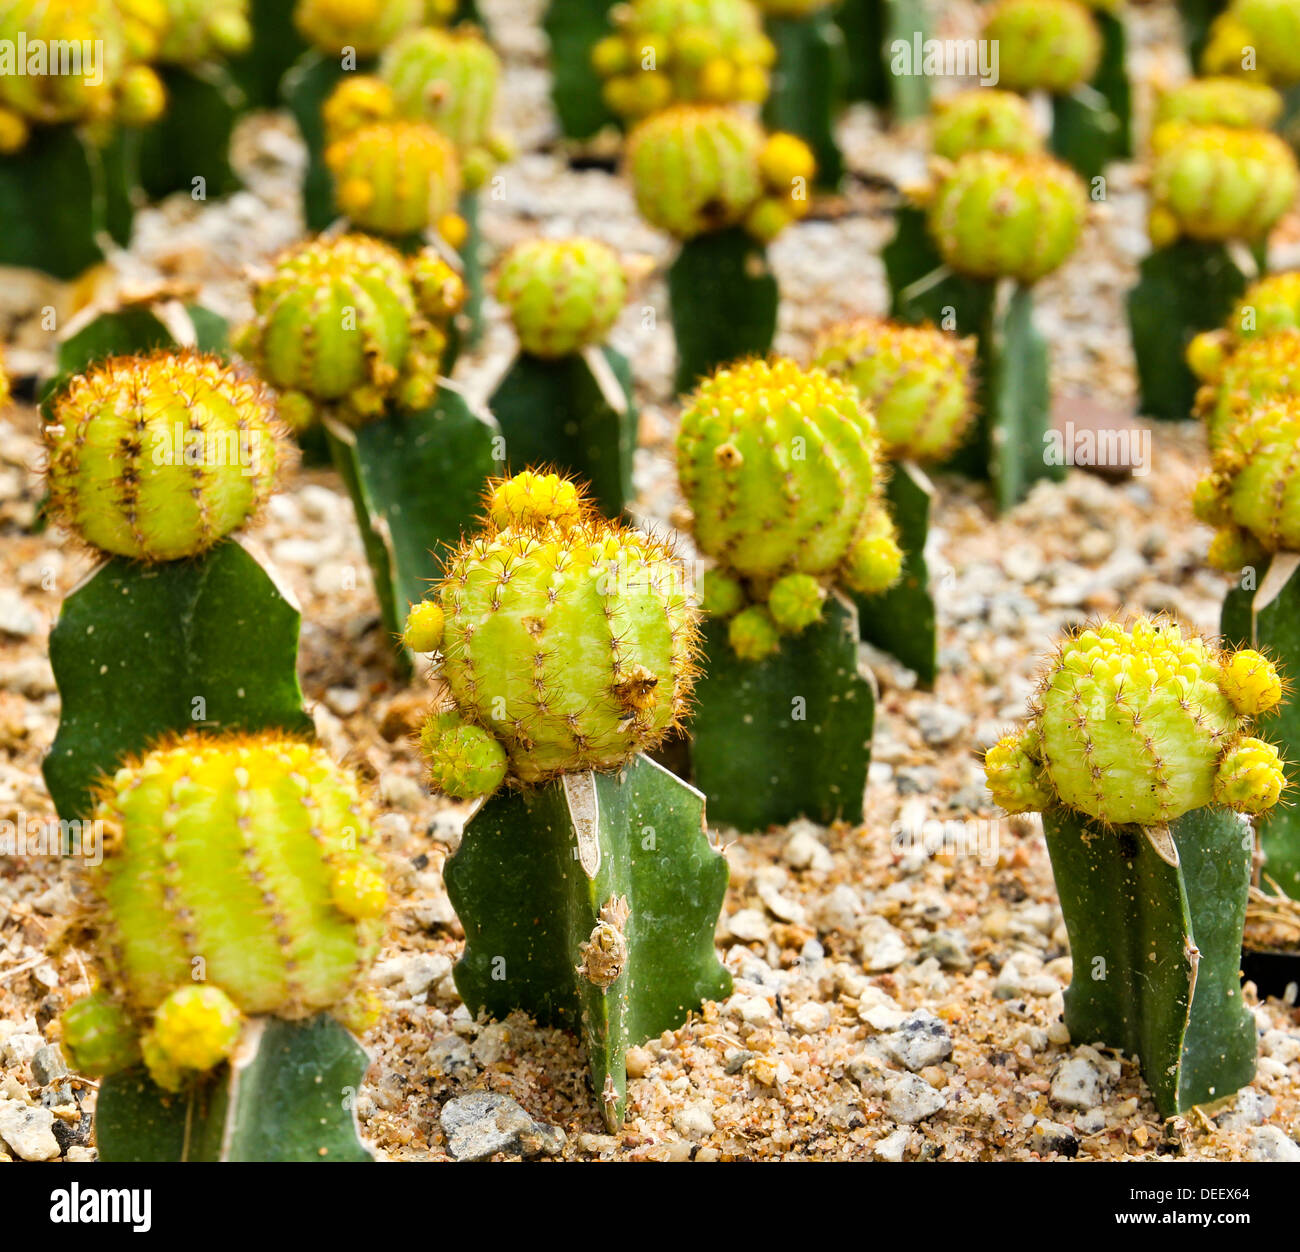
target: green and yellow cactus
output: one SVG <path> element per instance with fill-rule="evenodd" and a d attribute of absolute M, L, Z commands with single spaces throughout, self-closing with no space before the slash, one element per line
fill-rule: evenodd
<path fill-rule="evenodd" d="M 1204 422 L 1211 451 L 1220 447 L 1239 419 L 1261 401 L 1285 397 L 1300 397 L 1300 330 L 1283 330 L 1245 340 L 1225 356 L 1220 341 L 1209 338 L 1194 342 L 1188 348 L 1193 367 L 1206 380 L 1197 393 L 1195 412 Z"/>
<path fill-rule="evenodd" d="M 1187 363 L 1199 381 L 1206 383 L 1218 383 L 1232 353 L 1246 341 L 1300 329 L 1300 271 L 1287 271 L 1269 275 L 1255 281 L 1246 289 L 1222 328 L 1199 333 L 1187 347 Z M 1281 346 L 1286 341 L 1278 340 L 1274 346 Z"/>
<path fill-rule="evenodd" d="M 1204 73 L 1254 78 L 1279 86 L 1288 86 L 1300 81 L 1300 12 L 1290 0 L 1235 0 L 1213 21 L 1201 59 Z"/>
<path fill-rule="evenodd" d="M 565 479 L 525 471 L 492 487 L 484 527 L 449 558 L 434 600 L 443 613 L 441 673 L 456 707 L 433 713 L 422 736 L 422 747 L 440 789 L 460 799 L 488 793 L 507 778 L 532 785 L 574 772 L 617 769 L 653 746 L 678 725 L 686 709 L 694 678 L 697 626 L 682 568 L 664 542 L 600 518 Z M 427 616 L 407 632 L 408 643 L 434 643 Z"/>
<path fill-rule="evenodd" d="M 1088 199 L 1082 180 L 1067 166 L 1045 155 L 1019 156 L 990 150 L 967 153 L 949 166 L 939 166 L 936 185 L 927 192 L 927 226 L 944 262 L 959 273 L 978 278 L 1010 277 L 1030 285 L 1058 268 L 1077 247 L 1087 213 Z"/>
<path fill-rule="evenodd" d="M 171 561 L 202 554 L 250 520 L 270 496 L 286 452 L 273 398 L 262 384 L 236 374 L 216 356 L 185 351 L 106 359 L 72 381 L 55 402 L 53 421 L 45 427 L 51 514 L 87 544 L 104 552 L 146 562 Z"/>
<path fill-rule="evenodd" d="M 1014 91 L 1046 90 L 1055 93 L 1066 93 L 1093 78 L 1103 53 L 1101 35 L 1088 7 L 1073 0 L 999 0 L 990 7 L 984 22 L 983 37 L 998 44 L 999 85 Z"/>
<path fill-rule="evenodd" d="M 253 39 L 249 16 L 249 0 L 166 0 L 167 23 L 158 51 L 158 58 L 161 62 L 192 66 L 217 59 L 239 55 L 247 51 Z"/>
<path fill-rule="evenodd" d="M 1199 126 L 1217 126 L 1238 129 L 1267 130 L 1275 124 L 1282 114 L 1283 102 L 1278 92 L 1265 84 L 1223 76 L 1213 76 L 1180 83 L 1157 93 L 1153 115 L 1153 128 L 1172 121 Z"/>
<path fill-rule="evenodd" d="M 1300 174 L 1294 154 L 1283 140 L 1267 131 L 1166 122 L 1153 132 L 1148 231 L 1154 248 L 1165 248 L 1180 237 L 1213 242 L 1235 239 L 1254 241 L 1264 239 L 1293 204 L 1300 189 Z"/>
<path fill-rule="evenodd" d="M 313 48 L 327 55 L 338 56 L 346 49 L 352 48 L 358 57 L 364 59 L 376 56 L 401 34 L 420 25 L 425 16 L 425 0 L 297 0 L 293 16 L 296 29 Z"/>
<path fill-rule="evenodd" d="M 465 27 L 450 31 L 428 27 L 405 33 L 386 48 L 380 62 L 378 75 L 392 90 L 398 115 L 428 122 L 455 144 L 467 189 L 473 191 L 485 183 L 498 163 L 510 159 L 510 144 L 492 127 L 502 67 L 496 54 L 475 28 Z"/>
<path fill-rule="evenodd" d="M 989 150 L 1024 156 L 1040 152 L 1043 144 L 1031 107 L 1024 97 L 1014 92 L 978 86 L 934 101 L 932 106 L 931 147 L 936 156 L 952 161 L 969 152 Z"/>
<path fill-rule="evenodd" d="M 775 59 L 775 49 L 763 31 L 760 14 L 748 0 L 635 0 L 614 13 L 618 32 L 598 41 L 592 49 L 592 64 L 604 81 L 603 96 L 610 109 L 621 118 L 638 119 L 677 103 L 762 103 L 769 91 L 769 71 Z"/>
<path fill-rule="evenodd" d="M 874 416 L 885 455 L 892 459 L 935 463 L 946 459 L 960 446 L 974 416 L 973 375 L 976 346 L 974 338 L 962 339 L 927 325 L 908 326 L 877 318 L 862 318 L 823 329 L 813 347 L 813 365 L 851 384 Z"/>
<path fill-rule="evenodd" d="M 515 246 L 499 264 L 495 296 L 504 305 L 524 351 L 543 358 L 553 358 L 579 352 L 586 346 L 603 342 L 627 300 L 628 284 L 623 262 L 613 250 L 601 242 L 585 237 L 560 240 L 530 240 Z"/>
<path fill-rule="evenodd" d="M 406 257 L 380 240 L 352 233 L 332 239 L 318 238 L 295 245 L 278 258 L 272 273 L 253 287 L 254 318 L 236 333 L 235 346 L 280 393 L 280 413 L 296 431 L 330 414 L 353 426 L 380 416 L 392 406 L 410 410 L 424 409 L 434 400 L 441 363 L 447 347 L 449 322 L 465 300 L 465 287 L 458 274 L 431 248 Z"/>

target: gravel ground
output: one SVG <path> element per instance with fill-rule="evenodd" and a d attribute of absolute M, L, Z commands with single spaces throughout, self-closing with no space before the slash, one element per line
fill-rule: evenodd
<path fill-rule="evenodd" d="M 395 896 L 394 923 L 375 972 L 386 1011 L 366 1041 L 374 1060 L 358 1105 L 364 1131 L 390 1159 L 447 1159 L 440 1109 L 452 1097 L 495 1092 L 565 1134 L 531 1136 L 524 1149 L 583 1159 L 1032 1159 L 1203 1158 L 1300 1159 L 1300 1031 L 1291 1005 L 1247 994 L 1262 1035 L 1258 1077 L 1227 1106 L 1162 1124 L 1131 1061 L 1070 1042 L 1060 1021 L 1071 965 L 1038 819 L 999 816 L 984 791 L 978 753 L 1021 716 L 1042 655 L 1060 630 L 1101 612 L 1167 610 L 1212 633 L 1225 585 L 1202 561 L 1210 534 L 1192 520 L 1187 496 L 1206 458 L 1198 430 L 1166 424 L 1151 432 L 1149 472 L 1115 484 L 1076 470 L 998 519 L 976 486 L 940 479 L 932 563 L 939 597 L 943 672 L 931 694 L 889 658 L 868 652 L 881 692 L 865 825 L 824 828 L 805 822 L 759 835 L 720 831 L 732 874 L 718 937 L 736 993 L 629 1056 L 629 1120 L 620 1135 L 603 1133 L 576 1039 L 523 1020 L 472 1022 L 449 976 L 463 937 L 440 880 L 443 860 L 459 839 L 464 809 L 428 794 L 408 738 L 428 693 L 395 677 L 350 507 L 330 473 L 302 471 L 273 502 L 258 537 L 303 603 L 301 676 L 323 742 L 372 779 Z M 637 474 L 643 516 L 663 522 L 673 514 L 671 336 L 666 315 L 647 330 L 641 310 L 667 308 L 661 273 L 671 245 L 637 218 L 627 186 L 599 170 L 571 171 L 554 141 L 536 0 L 498 0 L 485 6 L 509 66 L 503 113 L 524 154 L 505 171 L 505 198 L 484 203 L 484 229 L 494 249 L 536 232 L 593 234 L 656 263 L 612 339 L 634 361 L 644 409 Z M 0 1158 L 92 1160 L 93 1083 L 65 1082 L 53 1049 L 58 1012 L 87 989 L 86 956 L 75 947 L 76 873 L 58 859 L 0 860 Z M 88 563 L 57 533 L 29 534 L 39 495 L 35 410 L 19 405 L 0 420 L 0 819 L 50 816 L 38 764 L 56 729 L 59 705 L 46 656 L 47 629 Z M 238 147 L 249 190 L 210 207 L 177 200 L 143 215 L 133 248 L 94 279 L 96 296 L 163 278 L 196 286 L 209 306 L 235 317 L 245 308 L 242 274 L 299 234 L 294 195 L 302 156 L 288 123 L 263 117 L 248 127 Z M 1082 401 L 1109 414 L 1130 413 L 1135 389 L 1122 303 L 1145 245 L 1137 171 L 1118 167 L 1075 261 L 1040 286 L 1040 321 L 1052 343 L 1060 416 Z M 816 327 L 837 316 L 886 308 L 880 253 L 896 197 L 873 178 L 823 206 L 771 250 L 783 291 L 778 348 L 799 356 Z M 19 374 L 47 366 L 52 339 L 35 313 L 48 304 L 64 316 L 89 295 L 18 278 L 0 283 L 0 326 Z M 852 168 L 903 184 L 923 173 L 923 127 L 884 135 L 867 109 L 855 109 L 843 123 Z M 1137 11 L 1136 77 L 1181 75 L 1171 5 Z M 512 350 L 511 336 L 496 317 L 480 351 L 458 368 L 458 380 L 482 396 Z M 1294 263 L 1300 233 L 1290 221 L 1275 240 L 1274 265 Z M 942 33 L 971 32 L 972 10 L 951 5 Z"/>

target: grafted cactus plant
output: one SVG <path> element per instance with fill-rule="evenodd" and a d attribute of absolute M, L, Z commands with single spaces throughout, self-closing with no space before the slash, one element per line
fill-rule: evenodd
<path fill-rule="evenodd" d="M 1294 201 L 1300 186 L 1300 171 L 1288 146 L 1279 137 L 1262 130 L 1224 126 L 1199 126 L 1171 120 L 1158 127 L 1152 136 L 1151 205 L 1147 222 L 1154 250 L 1141 264 L 1139 282 L 1130 293 L 1128 311 L 1144 411 L 1158 418 L 1183 419 L 1192 407 L 1197 382 L 1185 360 L 1189 343 L 1198 333 L 1222 324 L 1244 291 L 1248 278 L 1229 245 L 1253 244 L 1262 263 L 1269 232 Z"/>
<path fill-rule="evenodd" d="M 991 794 L 1008 812 L 1041 811 L 1075 971 L 1065 997 L 1065 1022 L 1074 1040 L 1107 1043 L 1137 1056 L 1160 1113 L 1165 1117 L 1229 1095 L 1252 1080 L 1256 1056 L 1256 1031 L 1243 999 L 1238 973 L 1254 837 L 1242 815 L 1265 813 L 1276 804 L 1286 782 L 1277 750 L 1253 733 L 1253 719 L 1277 707 L 1282 688 L 1274 666 L 1256 650 L 1222 651 L 1170 621 L 1140 618 L 1127 625 L 1105 622 L 1064 640 L 1049 662 L 1027 727 L 990 748 L 984 764 Z"/>
<path fill-rule="evenodd" d="M 604 342 L 627 298 L 629 284 L 624 262 L 610 247 L 591 238 L 532 240 L 517 245 L 503 259 L 497 272 L 496 296 L 505 307 L 519 339 L 520 350 L 493 391 L 488 405 L 501 426 L 512 465 L 548 464 L 590 483 L 592 499 L 608 517 L 617 517 L 633 497 L 632 467 L 638 429 L 630 368 L 625 358 Z"/>
<path fill-rule="evenodd" d="M 439 546 L 456 542 L 496 464 L 496 427 L 444 378 L 451 321 L 465 300 L 465 283 L 432 247 L 406 254 L 364 235 L 308 240 L 287 250 L 277 261 L 273 273 L 253 286 L 254 317 L 236 336 L 237 348 L 281 394 L 286 417 L 298 431 L 322 422 L 330 454 L 350 492 L 374 577 L 386 628 L 397 638 L 407 610 L 439 567 Z"/>
<path fill-rule="evenodd" d="M 932 686 L 937 673 L 937 635 L 935 606 L 929 585 L 925 552 L 933 490 L 921 466 L 948 461 L 963 442 L 974 418 L 974 368 L 976 340 L 960 339 L 930 326 L 910 326 L 874 318 L 861 318 L 823 328 L 813 346 L 813 365 L 850 383 L 875 417 L 883 454 L 896 463 L 884 488 L 904 556 L 898 584 L 868 601 L 858 600 L 861 637 L 895 655 L 916 673 L 922 686 Z"/>
<path fill-rule="evenodd" d="M 743 829 L 761 829 L 805 814 L 817 821 L 860 820 L 874 711 L 874 689 L 857 667 L 857 609 L 835 587 L 866 595 L 884 591 L 898 579 L 903 558 L 881 492 L 878 434 L 870 412 L 850 385 L 778 358 L 745 362 L 711 375 L 685 402 L 677 442 L 678 473 L 696 545 L 715 565 L 703 577 L 706 672 L 698 687 L 692 751 L 696 781 L 709 798 L 716 819 Z"/>
<path fill-rule="evenodd" d="M 364 1029 L 372 1015 L 364 977 L 378 950 L 387 898 L 382 866 L 372 848 L 370 817 L 354 776 L 336 766 L 322 749 L 275 732 L 216 737 L 193 731 L 126 760 L 97 783 L 94 817 L 106 833 L 104 861 L 88 872 L 95 899 L 91 924 L 103 969 L 103 985 L 64 1011 L 61 1034 L 71 1061 L 80 1071 L 102 1079 L 96 1109 L 97 1144 L 102 1160 L 370 1160 L 358 1138 L 348 1090 L 355 1091 L 369 1062 L 343 1023 Z"/>
<path fill-rule="evenodd" d="M 1043 147 L 1030 104 L 1015 92 L 979 86 L 936 100 L 932 106 L 931 147 L 935 155 L 953 162 L 968 152 L 990 150 L 1025 156 L 1040 152 Z"/>
<path fill-rule="evenodd" d="M 966 152 L 953 163 L 936 159 L 933 183 L 912 192 L 913 204 L 900 209 L 897 235 L 883 253 L 893 296 L 892 316 L 906 322 L 939 321 L 977 339 L 980 421 L 952 464 L 993 484 L 999 507 L 1008 508 L 1024 496 L 1036 479 L 1060 475 L 1060 467 L 1045 464 L 1041 451 L 1050 420 L 1047 345 L 1033 325 L 1032 285 L 1062 265 L 1078 245 L 1088 211 L 1089 200 L 1081 180 L 1068 166 L 1039 152 L 1028 155 L 985 149 Z"/>
<path fill-rule="evenodd" d="M 1193 365 L 1206 381 L 1197 394 L 1195 413 L 1205 422 L 1208 441 L 1212 452 L 1222 445 L 1242 415 L 1247 414 L 1261 401 L 1277 398 L 1300 396 L 1300 331 L 1284 330 L 1244 340 L 1229 355 L 1220 355 L 1200 335 L 1193 343 L 1188 355 Z"/>
<path fill-rule="evenodd" d="M 1300 12 L 1290 0 L 1233 0 L 1211 24 L 1201 58 L 1204 73 L 1251 77 L 1283 88 L 1300 82 Z"/>
<path fill-rule="evenodd" d="M 667 277 L 677 351 L 676 387 L 682 392 L 717 366 L 747 354 L 767 352 L 775 330 L 778 292 L 766 261 L 765 244 L 808 211 L 815 160 L 805 142 L 789 134 L 768 135 L 747 115 L 728 107 L 683 105 L 671 107 L 641 122 L 629 136 L 626 161 L 640 211 L 648 221 L 683 241 Z"/>
<path fill-rule="evenodd" d="M 726 883 L 726 863 L 704 835 L 703 796 L 643 755 L 681 722 L 695 677 L 698 631 L 683 569 L 664 542 L 603 519 L 568 480 L 526 471 L 492 486 L 482 529 L 448 559 L 443 579 L 409 617 L 406 641 L 418 651 L 437 651 L 449 699 L 433 709 L 420 737 L 434 786 L 457 799 L 489 797 L 468 821 L 460 847 L 444 868 L 447 888 L 466 932 L 466 948 L 454 975 L 470 1011 L 500 1017 L 520 1008 L 543 1022 L 578 1029 L 586 1044 L 593 1088 L 610 1127 L 620 1125 L 626 1105 L 625 1050 L 682 1023 L 690 1011 L 729 992 L 730 980 L 715 956 L 713 935 Z M 525 911 L 537 924 L 516 925 Z"/>

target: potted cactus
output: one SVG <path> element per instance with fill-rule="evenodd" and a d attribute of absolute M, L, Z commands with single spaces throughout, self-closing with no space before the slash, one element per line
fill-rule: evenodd
<path fill-rule="evenodd" d="M 882 495 L 879 438 L 872 414 L 849 384 L 781 358 L 744 362 L 711 375 L 685 402 L 677 440 L 678 475 L 697 549 L 715 564 L 702 577 L 705 671 L 697 686 L 690 752 L 695 782 L 708 797 L 713 820 L 745 830 L 760 830 L 804 816 L 818 822 L 861 821 L 875 706 L 874 684 L 858 663 L 858 607 L 835 588 L 865 596 L 884 591 L 899 579 L 902 557 Z"/>
<path fill-rule="evenodd" d="M 979 148 L 963 152 L 954 163 L 936 157 L 933 183 L 910 193 L 915 206 L 900 211 L 897 235 L 883 251 L 895 318 L 908 322 L 928 321 L 977 339 L 980 418 L 950 464 L 992 482 L 998 506 L 1005 510 L 1021 499 L 1037 479 L 1061 476 L 1062 467 L 1048 463 L 1042 452 L 1051 419 L 1048 347 L 1034 326 L 1032 285 L 1064 263 L 1079 242 L 1089 203 L 1083 184 L 1070 167 L 1040 153 L 1018 154 Z M 982 128 L 957 129 L 951 141 L 959 145 Z"/>
<path fill-rule="evenodd" d="M 129 753 L 142 751 L 161 736 L 198 726 L 215 729 L 310 731 L 296 672 L 299 611 L 290 596 L 242 545 L 226 538 L 253 518 L 271 493 L 284 455 L 283 435 L 268 391 L 208 355 L 188 350 L 103 360 L 69 382 L 52 401 L 52 420 L 45 425 L 46 479 L 52 517 L 103 559 L 66 598 L 50 637 L 50 659 L 62 701 L 58 734 L 42 769 L 61 818 L 82 821 L 89 815 L 93 780 Z"/>
<path fill-rule="evenodd" d="M 254 318 L 235 333 L 235 347 L 280 394 L 281 415 L 297 431 L 322 422 L 334 462 L 351 493 L 387 628 L 397 638 L 410 603 L 417 601 L 440 566 L 440 547 L 458 542 L 463 524 L 472 516 L 486 479 L 503 455 L 495 425 L 439 374 L 448 344 L 448 324 L 464 300 L 464 283 L 433 248 L 405 255 L 369 236 L 350 234 L 306 241 L 289 249 L 253 288 Z"/>
<path fill-rule="evenodd" d="M 639 209 L 648 221 L 683 241 L 667 277 L 677 356 L 675 387 L 682 393 L 719 365 L 746 355 L 767 352 L 775 332 L 778 297 L 777 284 L 767 265 L 766 244 L 810 208 L 810 184 L 816 168 L 809 148 L 794 135 L 766 135 L 758 124 L 734 108 L 677 104 L 641 121 L 629 136 L 626 160 Z M 675 171 L 691 170 L 688 180 Z"/>
<path fill-rule="evenodd" d="M 612 249 L 596 240 L 579 238 L 564 240 L 531 240 L 516 246 L 499 264 L 495 294 L 508 312 L 521 348 L 490 396 L 489 407 L 500 426 L 514 467 L 549 464 L 590 484 L 592 500 L 607 517 L 618 517 L 633 498 L 632 469 L 637 437 L 637 418 L 630 368 L 625 358 L 603 342 L 627 298 L 628 280 L 623 261 Z"/>
<path fill-rule="evenodd" d="M 974 338 L 960 339 L 930 326 L 909 326 L 873 318 L 862 318 L 824 328 L 813 345 L 813 365 L 850 383 L 876 420 L 883 455 L 893 463 L 884 491 L 904 558 L 899 581 L 886 591 L 857 599 L 861 637 L 893 654 L 916 673 L 921 687 L 932 688 L 937 674 L 937 624 L 925 553 L 934 493 L 922 466 L 946 462 L 961 444 L 974 417 Z"/>
<path fill-rule="evenodd" d="M 1256 650 L 1222 651 L 1169 621 L 1140 618 L 1128 626 L 1108 621 L 1063 640 L 1044 674 L 1029 724 L 988 750 L 984 766 L 992 798 L 1009 812 L 1040 811 L 1070 943 L 1074 974 L 1065 995 L 1065 1024 L 1076 1043 L 1102 1043 L 1136 1056 L 1161 1116 L 1228 1097 L 1252 1080 L 1256 1062 L 1256 1029 L 1242 993 L 1239 968 L 1254 837 L 1245 815 L 1271 810 L 1286 783 L 1277 750 L 1251 733 L 1251 720 L 1277 706 L 1282 690 L 1274 667 Z"/>
<path fill-rule="evenodd" d="M 1300 175 L 1294 155 L 1283 141 L 1268 131 L 1170 120 L 1153 131 L 1148 230 L 1154 250 L 1141 262 L 1139 280 L 1128 297 L 1128 317 L 1138 372 L 1142 412 L 1160 419 L 1185 419 L 1193 405 L 1196 382 L 1184 358 L 1191 337 L 1222 322 L 1247 286 L 1249 261 L 1239 259 L 1241 244 L 1252 244 L 1260 251 L 1255 264 L 1263 270 L 1268 233 L 1293 203 L 1300 188 Z"/>
<path fill-rule="evenodd" d="M 626 1049 L 682 1024 L 704 1001 L 729 995 L 730 983 L 712 944 L 727 879 L 726 862 L 704 833 L 704 797 L 644 755 L 682 721 L 696 671 L 698 631 L 683 568 L 664 542 L 601 517 L 568 479 L 526 471 L 493 485 L 482 529 L 448 558 L 442 580 L 408 618 L 406 641 L 417 652 L 438 652 L 444 693 L 419 736 L 434 787 L 455 799 L 476 801 L 458 850 L 443 867 L 447 888 L 466 933 L 466 948 L 455 969 L 455 982 L 470 1011 L 500 1018 L 515 1010 L 582 1033 L 593 1087 L 609 1128 L 622 1124 L 626 1103 Z"/>
<path fill-rule="evenodd" d="M 358 1137 L 353 1106 L 369 1060 L 347 1027 L 366 1029 L 376 1014 L 364 977 L 378 950 L 388 898 L 381 865 L 373 850 L 370 817 L 355 776 L 337 766 L 321 748 L 276 732 L 220 736 L 191 731 L 124 760 L 97 781 L 94 817 L 106 835 L 103 861 L 87 871 L 94 897 L 90 926 L 102 968 L 101 986 L 66 1009 L 61 1019 L 62 1041 L 77 1071 L 100 1078 L 94 1128 L 102 1161 L 356 1161 L 373 1159 Z"/>

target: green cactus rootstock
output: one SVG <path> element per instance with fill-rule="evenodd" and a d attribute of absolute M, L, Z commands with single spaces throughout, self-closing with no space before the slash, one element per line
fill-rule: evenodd
<path fill-rule="evenodd" d="M 706 1000 L 721 1000 L 731 993 L 731 979 L 716 957 L 713 936 L 727 881 L 726 863 L 704 832 L 704 797 L 647 758 L 638 755 L 619 773 L 575 773 L 539 788 L 498 793 L 469 821 L 459 848 L 443 868 L 448 892 L 466 933 L 466 948 L 454 971 L 457 988 L 471 1011 L 499 1018 L 521 1009 L 541 1023 L 578 1031 L 586 1047 L 593 1091 L 609 1129 L 621 1126 L 627 1103 L 625 1057 L 628 1048 L 680 1026 Z"/>
<path fill-rule="evenodd" d="M 846 95 L 849 100 L 865 100 L 878 106 L 897 122 L 904 122 L 924 115 L 930 106 L 930 79 L 920 72 L 895 72 L 893 49 L 900 40 L 912 52 L 931 34 L 929 7 L 921 0 L 842 0 L 833 10 L 834 19 L 843 32 L 849 52 Z"/>
<path fill-rule="evenodd" d="M 614 31 L 608 15 L 613 0 L 548 0 L 542 22 L 550 47 L 552 71 L 552 99 L 564 136 L 572 141 L 589 139 L 616 120 L 616 115 L 603 98 L 601 78 L 592 63 L 592 52 L 596 45 Z"/>
<path fill-rule="evenodd" d="M 1064 809 L 1044 813 L 1044 829 L 1069 938 L 1075 973 L 1065 993 L 1065 1022 L 1073 1040 L 1119 1048 L 1138 1058 L 1160 1114 L 1166 1117 L 1225 1098 L 1251 1082 L 1256 1066 L 1256 1028 L 1240 984 L 1241 939 L 1249 884 L 1252 837 L 1248 826 L 1230 811 L 1197 809 L 1154 831 L 1135 826 L 1104 828 Z"/>

